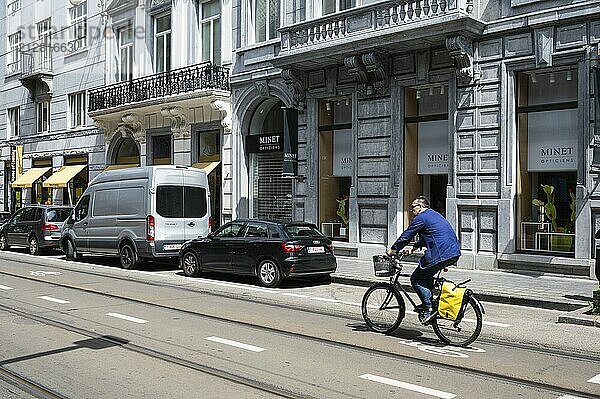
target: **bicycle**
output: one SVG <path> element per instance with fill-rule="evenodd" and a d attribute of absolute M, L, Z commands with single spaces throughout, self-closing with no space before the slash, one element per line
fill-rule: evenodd
<path fill-rule="evenodd" d="M 390 277 L 389 282 L 380 282 L 373 285 L 367 290 L 362 299 L 362 315 L 367 325 L 372 331 L 387 334 L 398 328 L 406 313 L 406 306 L 400 291 L 413 306 L 415 311 L 420 315 L 421 306 L 416 304 L 399 282 L 400 275 L 402 268 L 401 255 L 377 255 L 373 257 L 375 275 L 381 277 Z M 471 289 L 466 289 L 460 310 L 455 320 L 443 318 L 437 311 L 437 305 L 439 301 L 442 284 L 447 281 L 455 283 L 440 276 L 442 269 L 434 279 L 434 287 L 432 303 L 436 313 L 430 323 L 436 335 L 443 343 L 458 346 L 467 346 L 476 340 L 480 333 L 482 328 L 484 310 L 482 305 L 475 297 Z M 458 287 L 464 287 L 470 279 L 454 285 Z"/>

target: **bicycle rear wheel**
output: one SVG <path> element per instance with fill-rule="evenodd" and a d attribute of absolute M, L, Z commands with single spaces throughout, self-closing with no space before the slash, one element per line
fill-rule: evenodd
<path fill-rule="evenodd" d="M 370 287 L 363 296 L 362 303 L 362 315 L 368 327 L 373 331 L 386 334 L 392 332 L 399 326 L 405 315 L 405 303 L 399 292 L 389 283 L 379 283 Z"/>
<path fill-rule="evenodd" d="M 432 326 L 435 333 L 441 341 L 447 344 L 458 346 L 467 346 L 476 340 L 480 333 L 482 328 L 482 313 L 480 309 L 473 298 L 469 298 L 467 302 L 464 306 L 464 312 L 460 320 L 455 321 L 446 319 L 439 317 L 435 318 L 432 322 Z"/>

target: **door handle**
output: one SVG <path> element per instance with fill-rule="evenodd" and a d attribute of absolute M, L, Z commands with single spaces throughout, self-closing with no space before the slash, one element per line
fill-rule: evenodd
<path fill-rule="evenodd" d="M 194 227 L 195 225 L 195 223 L 193 222 L 189 222 L 188 225 L 190 227 Z"/>

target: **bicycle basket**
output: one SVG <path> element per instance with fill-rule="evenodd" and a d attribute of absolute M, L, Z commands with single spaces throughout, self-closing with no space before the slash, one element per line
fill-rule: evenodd
<path fill-rule="evenodd" d="M 387 277 L 392 276 L 395 272 L 392 259 L 387 256 L 383 255 L 374 255 L 373 260 L 374 270 L 375 276 L 382 277 Z"/>

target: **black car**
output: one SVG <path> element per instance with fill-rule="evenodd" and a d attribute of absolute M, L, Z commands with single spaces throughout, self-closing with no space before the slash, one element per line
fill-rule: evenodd
<path fill-rule="evenodd" d="M 61 235 L 61 227 L 72 211 L 72 207 L 68 206 L 36 205 L 31 205 L 18 209 L 0 228 L 0 250 L 7 250 L 12 246 L 18 246 L 27 247 L 32 255 L 38 255 L 42 249 L 52 249 L 59 248 L 59 242 Z"/>
<path fill-rule="evenodd" d="M 284 278 L 295 276 L 300 277 L 309 276 L 321 279 L 328 278 L 336 269 L 336 260 L 333 254 L 332 241 L 323 235 L 314 224 L 299 222 L 288 223 L 264 220 L 246 219 L 229 222 L 205 238 L 199 238 L 186 242 L 180 250 L 180 267 L 186 276 L 194 276 L 203 271 L 212 271 L 257 276 L 259 281 L 263 286 L 270 287 L 278 286 Z"/>

